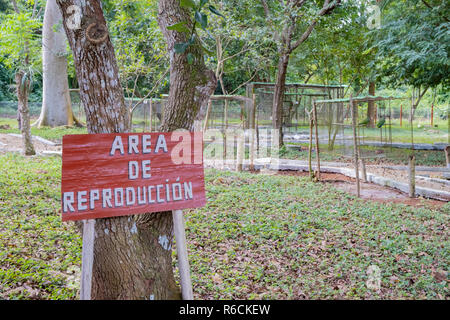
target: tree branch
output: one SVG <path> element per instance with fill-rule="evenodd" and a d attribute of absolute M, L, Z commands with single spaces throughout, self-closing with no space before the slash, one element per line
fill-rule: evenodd
<path fill-rule="evenodd" d="M 342 0 L 337 0 L 333 1 L 330 5 L 330 0 L 326 0 L 321 10 L 318 12 L 317 16 L 311 23 L 306 30 L 302 35 L 294 44 L 289 46 L 289 53 L 291 53 L 305 41 L 310 35 L 318 21 L 319 18 L 324 15 L 334 10 L 341 1 Z"/>
<path fill-rule="evenodd" d="M 164 77 L 166 76 L 170 69 L 170 67 L 168 67 L 164 73 L 159 79 L 156 83 L 154 87 L 151 89 L 149 93 L 148 93 L 132 107 L 131 112 L 132 113 L 136 107 L 140 104 L 152 94 L 159 86 Z"/>
<path fill-rule="evenodd" d="M 12 4 L 13 4 L 14 10 L 17 14 L 20 14 L 20 11 L 17 5 L 17 2 L 15 0 L 11 0 Z"/>
<path fill-rule="evenodd" d="M 429 4 L 424 0 L 422 0 L 422 3 L 427 7 L 432 10 L 435 8 Z M 447 22 L 449 22 L 450 20 L 444 15 L 442 15 L 439 11 L 439 15 Z"/>

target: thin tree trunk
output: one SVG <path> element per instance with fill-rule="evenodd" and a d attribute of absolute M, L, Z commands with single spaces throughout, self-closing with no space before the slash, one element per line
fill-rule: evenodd
<path fill-rule="evenodd" d="M 373 101 L 368 101 L 368 105 L 367 116 L 369 120 L 369 122 L 368 126 L 371 128 L 375 128 L 376 122 L 376 109 L 375 102 Z M 369 82 L 369 86 L 368 93 L 370 96 L 375 96 L 375 82 L 371 81 L 373 82 Z"/>
<path fill-rule="evenodd" d="M 95 225 L 95 236 L 92 287 L 91 299 L 171 299 L 180 298 L 180 293 L 175 284 L 172 266 L 172 237 L 173 233 L 172 214 L 168 213 L 155 213 L 115 218 L 97 219 Z M 77 77 L 80 85 L 80 97 L 85 109 L 88 133 L 128 132 L 128 114 L 119 77 L 115 55 L 99 0 L 56 0 L 63 15 L 64 27 L 73 53 Z M 75 30 L 70 28 L 72 10 L 66 10 L 73 5 L 80 7 L 82 16 L 80 28 Z"/>
<path fill-rule="evenodd" d="M 30 80 L 26 74 L 22 71 L 18 71 L 15 75 L 16 88 L 17 92 L 18 103 L 19 125 L 22 134 L 23 148 L 25 155 L 35 155 L 36 153 L 32 141 L 31 131 L 30 124 L 30 118 L 28 104 L 28 98 L 29 92 Z"/>
<path fill-rule="evenodd" d="M 289 61 L 289 54 L 281 54 L 279 59 L 278 68 L 275 87 L 274 90 L 273 102 L 272 115 L 272 125 L 274 129 L 278 129 L 279 133 L 279 146 L 281 147 L 283 144 L 283 133 L 282 129 L 283 121 L 283 108 L 284 94 L 286 81 L 287 69 Z"/>
<path fill-rule="evenodd" d="M 206 68 L 203 56 L 203 50 L 197 40 L 193 44 L 188 47 L 184 53 L 174 53 L 174 44 L 188 41 L 187 34 L 173 30 L 168 30 L 167 27 L 176 23 L 183 22 L 187 23 L 188 28 L 192 27 L 192 22 L 189 9 L 180 7 L 180 0 L 159 0 L 158 24 L 166 40 L 170 59 L 170 82 L 169 97 L 164 109 L 164 120 L 160 128 L 161 131 L 171 131 L 182 128 L 192 130 L 194 125 L 194 121 L 203 119 L 204 113 L 199 111 L 207 109 L 209 98 L 214 91 L 217 84 L 214 72 Z M 187 54 L 193 55 L 192 63 L 188 63 Z"/>

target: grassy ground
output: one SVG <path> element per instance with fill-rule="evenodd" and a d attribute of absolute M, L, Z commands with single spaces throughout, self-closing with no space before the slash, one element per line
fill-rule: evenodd
<path fill-rule="evenodd" d="M 357 299 L 369 298 L 382 299 L 449 299 L 449 292 L 447 271 L 450 257 L 450 244 L 448 236 L 449 203 L 440 209 L 408 207 L 400 204 L 383 204 L 360 200 L 324 184 L 312 183 L 302 177 L 260 175 L 206 170 L 207 207 L 188 211 L 186 215 L 186 229 L 195 299 L 271 299 L 334 298 Z M 80 238 L 72 223 L 61 223 L 59 215 L 61 161 L 59 157 L 38 157 L 26 158 L 17 154 L 0 154 L 0 299 L 71 299 L 77 296 L 80 261 Z M 368 266 L 377 265 L 381 270 L 381 289 L 378 293 L 366 287 Z"/>

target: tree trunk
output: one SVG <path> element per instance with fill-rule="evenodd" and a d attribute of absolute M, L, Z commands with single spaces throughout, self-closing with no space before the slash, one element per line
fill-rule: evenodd
<path fill-rule="evenodd" d="M 170 87 L 168 100 L 165 106 L 164 111 L 163 122 L 160 128 L 161 131 L 171 131 L 182 128 L 189 130 L 193 130 L 194 120 L 200 120 L 204 117 L 204 112 L 200 112 L 207 108 L 209 98 L 214 91 L 217 85 L 216 78 L 213 71 L 207 69 L 204 62 L 203 51 L 197 39 L 193 44 L 188 47 L 184 53 L 174 53 L 174 44 L 188 41 L 187 34 L 173 30 L 167 30 L 167 27 L 176 23 L 185 22 L 188 28 L 192 28 L 192 20 L 188 9 L 180 7 L 180 0 L 159 0 L 158 24 L 166 40 L 170 59 Z M 191 63 L 188 63 L 187 55 L 191 54 L 193 58 Z"/>
<path fill-rule="evenodd" d="M 272 121 L 273 129 L 279 129 L 279 146 L 281 147 L 283 144 L 283 133 L 282 129 L 283 121 L 283 106 L 285 86 L 286 81 L 287 69 L 289 61 L 289 54 L 281 54 L 279 59 L 278 68 L 275 87 L 274 90 L 273 102 L 272 115 Z"/>
<path fill-rule="evenodd" d="M 28 104 L 28 100 L 30 81 L 29 77 L 22 71 L 17 71 L 15 75 L 16 88 L 18 101 L 18 113 L 19 127 L 22 134 L 23 148 L 25 155 L 35 155 L 36 153 L 32 141 L 31 131 L 30 124 L 30 118 Z"/>
<path fill-rule="evenodd" d="M 172 236 L 173 232 L 172 215 L 168 213 L 152 213 L 134 216 L 101 219 L 97 219 L 95 225 L 95 235 L 91 299 L 168 299 L 179 298 L 180 294 L 175 285 L 172 266 Z M 76 72 L 80 88 L 80 97 L 85 109 L 88 133 L 128 132 L 128 115 L 120 82 L 115 55 L 99 0 L 56 0 L 63 15 L 64 27 L 73 53 Z M 81 26 L 77 29 L 71 29 L 73 11 L 67 8 L 73 5 L 77 5 L 81 12 Z"/>
<path fill-rule="evenodd" d="M 373 101 L 368 101 L 368 105 L 367 116 L 369 120 L 369 122 L 368 126 L 371 128 L 375 128 L 376 122 L 376 113 L 375 102 Z M 376 85 L 375 87 L 375 82 L 371 81 L 369 84 L 368 94 L 371 96 L 375 96 L 375 91 Z"/>
<path fill-rule="evenodd" d="M 43 58 L 43 99 L 41 113 L 39 119 L 36 123 L 37 127 L 47 126 L 54 127 L 63 125 L 67 125 L 71 126 L 75 124 L 80 125 L 80 123 L 74 118 L 72 110 L 68 84 L 67 69 L 66 46 L 66 37 L 63 30 L 54 31 L 54 26 L 62 20 L 61 13 L 56 3 L 56 0 L 48 0 L 46 6 L 44 17 L 42 46 Z"/>

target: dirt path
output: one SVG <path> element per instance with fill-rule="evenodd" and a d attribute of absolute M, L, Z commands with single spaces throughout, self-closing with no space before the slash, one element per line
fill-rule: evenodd
<path fill-rule="evenodd" d="M 0 153 L 11 152 L 23 152 L 22 142 L 22 138 L 8 134 L 0 134 Z M 37 153 L 42 153 L 45 151 L 61 151 L 61 146 L 57 146 L 45 143 L 39 140 L 33 136 L 33 144 L 35 149 Z"/>
<path fill-rule="evenodd" d="M 447 202 L 421 198 L 409 198 L 407 194 L 401 192 L 395 189 L 387 187 L 383 187 L 375 184 L 361 182 L 361 198 L 384 203 L 401 203 L 412 206 L 419 207 L 441 208 Z M 330 184 L 343 191 L 356 195 L 356 188 L 355 179 L 346 176 L 341 174 L 329 173 L 321 173 L 321 182 L 324 183 Z M 292 171 L 289 170 L 285 171 L 278 171 L 278 175 L 308 176 L 309 172 Z"/>

